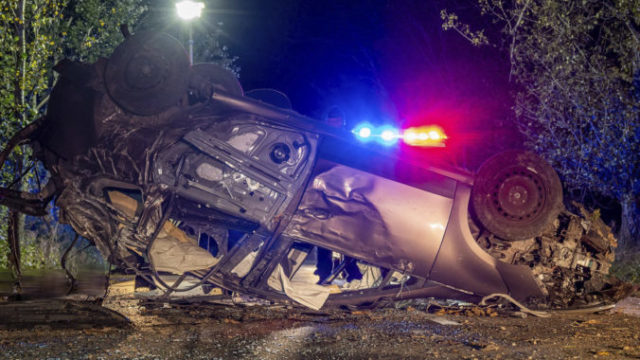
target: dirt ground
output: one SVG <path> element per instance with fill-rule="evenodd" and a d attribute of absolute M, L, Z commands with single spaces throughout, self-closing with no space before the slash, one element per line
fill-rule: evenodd
<path fill-rule="evenodd" d="M 94 304 L 64 300 L 42 300 L 0 304 L 0 359 L 527 359 L 640 358 L 640 298 L 628 298 L 614 310 L 596 314 L 557 314 L 549 318 L 514 316 L 514 312 L 473 308 L 464 311 L 442 310 L 430 306 L 428 312 L 426 302 L 400 304 L 400 309 L 310 311 L 300 308 L 281 306 L 234 306 L 206 303 L 185 305 L 180 303 L 147 302 L 130 299 L 110 299 L 106 306 L 120 310 L 120 314 Z"/>

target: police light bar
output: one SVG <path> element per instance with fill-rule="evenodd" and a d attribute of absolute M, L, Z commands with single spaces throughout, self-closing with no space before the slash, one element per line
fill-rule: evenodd
<path fill-rule="evenodd" d="M 390 145 L 394 144 L 400 139 L 406 144 L 411 146 L 428 147 L 445 147 L 444 141 L 448 138 L 440 126 L 431 125 L 433 126 L 412 127 L 401 131 L 394 127 L 387 125 L 379 127 L 375 127 L 368 123 L 362 123 L 351 131 L 360 141 L 367 142 L 374 140 L 384 145 Z"/>

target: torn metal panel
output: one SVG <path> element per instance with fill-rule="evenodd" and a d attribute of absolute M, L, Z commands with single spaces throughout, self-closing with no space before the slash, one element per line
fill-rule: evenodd
<path fill-rule="evenodd" d="M 186 233 L 178 228 L 172 222 L 165 222 L 149 250 L 149 257 L 156 271 L 162 271 L 174 274 L 181 275 L 187 272 L 206 269 L 210 268 L 218 263 L 219 259 L 215 258 L 206 250 L 198 246 L 195 240 L 186 235 Z M 141 204 L 139 201 L 119 191 L 108 191 L 107 194 L 109 200 L 115 207 L 123 212 L 128 218 L 134 218 Z"/>
<path fill-rule="evenodd" d="M 198 202 L 203 206 L 211 208 L 261 224 L 269 229 L 273 229 L 276 224 L 273 220 L 276 215 L 282 213 L 289 204 L 295 193 L 302 187 L 310 172 L 317 144 L 317 135 L 307 134 L 265 124 L 263 119 L 248 115 L 244 115 L 211 124 L 204 130 L 196 130 L 187 132 L 180 143 L 160 153 L 154 172 L 154 179 L 172 189 L 179 195 Z"/>
<path fill-rule="evenodd" d="M 260 249 L 256 249 L 256 250 L 251 252 L 236 265 L 230 272 L 240 278 L 246 276 L 250 271 L 256 259 Z"/>
<path fill-rule="evenodd" d="M 317 245 L 345 253 L 350 256 L 385 267 L 391 268 L 426 277 L 434 260 L 446 228 L 453 203 L 452 199 L 424 191 L 371 174 L 344 166 L 323 161 L 319 163 L 311 181 L 296 212 L 284 234 Z"/>

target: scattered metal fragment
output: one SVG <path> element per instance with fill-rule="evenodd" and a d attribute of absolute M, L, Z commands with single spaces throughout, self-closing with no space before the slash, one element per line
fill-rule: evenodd
<path fill-rule="evenodd" d="M 461 325 L 461 324 L 457 322 L 443 317 L 437 316 L 432 316 L 427 318 L 428 320 L 436 323 L 441 325 L 452 326 L 457 326 Z"/>
<path fill-rule="evenodd" d="M 502 298 L 517 306 L 520 310 L 519 312 L 532 315 L 538 317 L 546 318 L 550 316 L 549 312 L 531 310 L 510 296 L 506 294 L 499 294 L 491 294 L 484 297 L 478 305 L 485 305 L 488 300 L 496 298 Z"/>

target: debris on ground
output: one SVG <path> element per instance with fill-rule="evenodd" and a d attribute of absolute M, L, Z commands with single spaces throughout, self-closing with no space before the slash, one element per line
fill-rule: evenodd
<path fill-rule="evenodd" d="M 12 326 L 0 327 L 0 359 L 37 358 L 110 359 L 114 358 L 163 359 L 286 359 L 315 358 L 386 359 L 392 358 L 415 359 L 466 359 L 589 358 L 593 357 L 622 358 L 640 358 L 640 318 L 620 313 L 556 315 L 550 318 L 512 317 L 497 310 L 498 316 L 489 317 L 469 308 L 456 314 L 452 314 L 453 306 L 449 305 L 450 314 L 437 315 L 426 310 L 429 299 L 397 309 L 392 306 L 378 309 L 346 311 L 339 309 L 328 311 L 311 311 L 301 307 L 273 306 L 235 306 L 207 303 L 161 302 L 138 298 L 135 304 L 139 318 L 130 325 L 123 323 L 104 324 L 103 311 L 91 306 L 79 307 L 72 305 L 66 309 L 76 309 L 74 322 L 82 327 L 54 326 L 55 319 L 44 320 L 37 326 L 12 317 Z M 26 319 L 45 312 L 45 302 L 37 306 L 23 307 L 19 312 Z M 0 317 L 5 325 L 8 313 L 18 313 L 15 304 L 0 304 Z M 50 314 L 65 308 L 60 302 L 50 306 Z M 428 308 L 435 311 L 435 304 Z"/>

